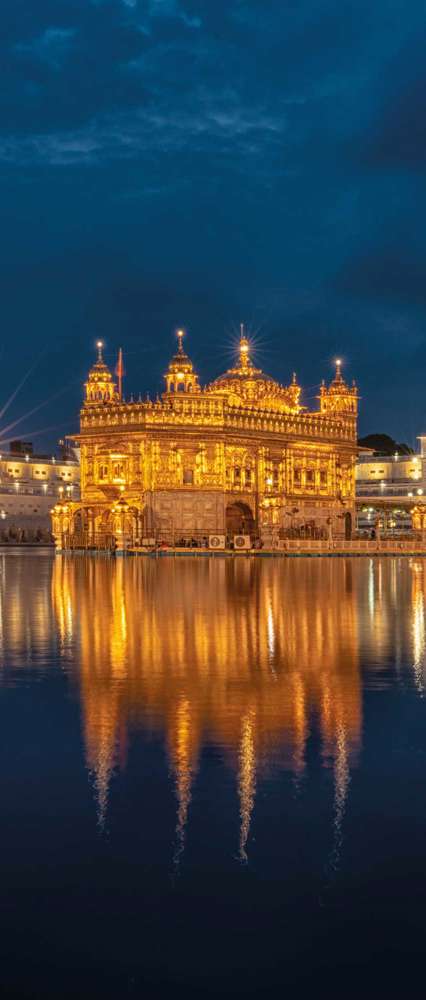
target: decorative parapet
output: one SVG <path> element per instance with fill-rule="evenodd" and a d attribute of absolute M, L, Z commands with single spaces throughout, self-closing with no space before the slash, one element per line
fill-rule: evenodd
<path fill-rule="evenodd" d="M 88 434 L 95 431 L 129 428 L 141 430 L 175 426 L 211 427 L 279 434 L 290 436 L 345 441 L 356 444 L 356 418 L 349 414 L 336 416 L 315 411 L 310 413 L 282 414 L 253 406 L 238 407 L 230 405 L 225 398 L 200 396 L 173 397 L 152 402 L 132 403 L 92 406 L 89 411 L 86 407 L 81 412 L 81 433 Z"/>

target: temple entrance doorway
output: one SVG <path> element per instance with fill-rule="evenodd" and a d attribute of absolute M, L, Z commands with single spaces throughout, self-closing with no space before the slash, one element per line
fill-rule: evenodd
<path fill-rule="evenodd" d="M 227 535 L 232 536 L 239 534 L 253 535 L 255 531 L 255 523 L 252 511 L 248 505 L 242 502 L 235 502 L 226 506 L 226 531 Z"/>
<path fill-rule="evenodd" d="M 350 540 L 352 537 L 352 516 L 350 512 L 346 512 L 344 521 L 345 531 L 345 540 Z"/>

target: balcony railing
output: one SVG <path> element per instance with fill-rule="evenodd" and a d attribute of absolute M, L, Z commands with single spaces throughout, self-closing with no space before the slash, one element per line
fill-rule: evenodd
<path fill-rule="evenodd" d="M 57 497 L 63 496 L 72 499 L 78 499 L 80 494 L 79 488 L 74 485 L 69 492 L 65 485 L 62 491 L 57 485 L 40 484 L 36 483 L 33 485 L 16 481 L 13 485 L 9 483 L 5 484 L 0 483 L 0 495 L 13 495 L 17 496 L 24 495 L 44 496 Z M 47 485 L 45 490 L 44 485 Z"/>
<path fill-rule="evenodd" d="M 373 483 L 365 484 L 356 483 L 356 497 L 362 496 L 374 498 L 382 498 L 388 496 L 421 497 L 424 490 L 412 481 L 408 483 L 394 484 L 384 484 L 382 487 L 380 483 Z M 421 492 L 417 492 L 420 488 Z"/>

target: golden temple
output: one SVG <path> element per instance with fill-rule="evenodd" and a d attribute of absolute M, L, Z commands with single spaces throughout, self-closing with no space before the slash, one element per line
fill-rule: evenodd
<path fill-rule="evenodd" d="M 237 364 L 203 388 L 183 345 L 183 331 L 177 332 L 178 346 L 165 374 L 165 391 L 157 401 L 124 401 L 121 389 L 122 360 L 120 351 L 117 384 L 103 357 L 103 344 L 98 341 L 98 356 L 85 384 L 85 398 L 80 417 L 80 433 L 74 437 L 81 450 L 81 501 L 58 503 L 52 512 L 53 530 L 58 548 L 114 548 L 122 551 L 150 544 L 199 545 L 229 546 L 237 536 L 245 536 L 248 546 L 275 546 L 279 538 L 292 537 L 330 538 L 351 537 L 354 516 L 358 394 L 355 384 L 349 387 L 341 374 L 341 361 L 336 362 L 336 374 L 330 385 L 321 384 L 318 409 L 309 410 L 301 404 L 301 389 L 294 374 L 290 386 L 284 386 L 255 366 L 250 342 L 241 327 Z"/>

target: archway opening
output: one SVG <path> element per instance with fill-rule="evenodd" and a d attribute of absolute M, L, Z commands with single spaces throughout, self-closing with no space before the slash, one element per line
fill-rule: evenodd
<path fill-rule="evenodd" d="M 345 517 L 344 523 L 345 529 L 345 540 L 350 540 L 352 537 L 352 515 L 350 512 L 346 512 Z"/>
<path fill-rule="evenodd" d="M 255 522 L 251 508 L 246 504 L 238 501 L 228 505 L 226 509 L 226 533 L 231 536 L 239 534 L 253 535 L 255 531 Z"/>

